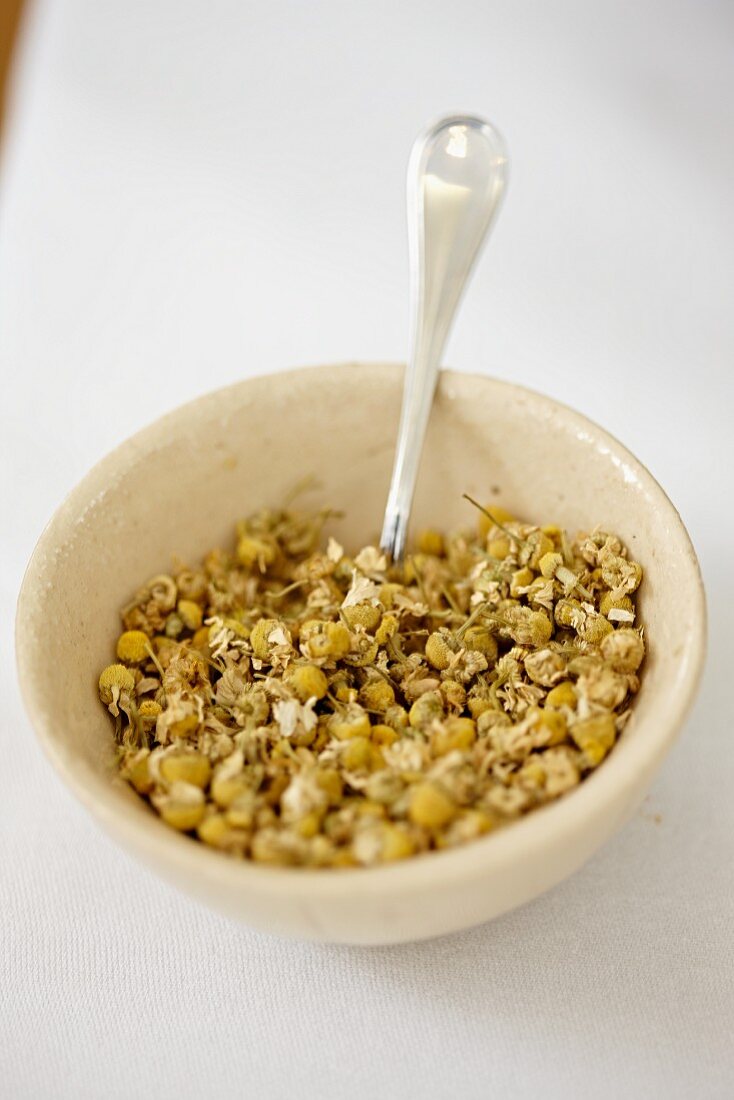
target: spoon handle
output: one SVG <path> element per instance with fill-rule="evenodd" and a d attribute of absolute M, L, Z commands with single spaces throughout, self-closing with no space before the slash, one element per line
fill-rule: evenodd
<path fill-rule="evenodd" d="M 497 213 L 507 180 L 508 158 L 503 139 L 489 123 L 477 118 L 460 116 L 443 118 L 416 139 L 410 157 L 407 176 L 407 195 L 410 269 L 411 335 L 396 453 L 380 545 L 395 560 L 402 558 L 421 454 L 444 348 L 465 284 Z"/>

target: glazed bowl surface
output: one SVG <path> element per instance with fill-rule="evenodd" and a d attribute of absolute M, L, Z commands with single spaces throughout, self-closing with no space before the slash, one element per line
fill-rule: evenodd
<path fill-rule="evenodd" d="M 200 398 L 159 419 L 104 458 L 71 493 L 43 532 L 29 564 L 19 599 L 16 634 L 20 682 L 28 712 L 46 752 L 66 783 L 115 841 L 171 882 L 212 907 L 266 931 L 298 938 L 344 943 L 383 944 L 427 938 L 481 923 L 540 894 L 579 868 L 635 811 L 687 714 L 699 681 L 705 649 L 705 600 L 696 556 L 679 515 L 652 475 L 618 442 L 578 413 L 534 392 L 481 375 L 442 372 L 424 452 L 412 526 L 460 527 L 475 521 L 463 494 L 502 505 L 527 521 L 556 522 L 573 532 L 599 525 L 620 535 L 646 572 L 638 604 L 648 646 L 642 689 L 620 741 L 602 766 L 569 795 L 469 845 L 377 868 L 330 871 L 273 868 L 231 859 L 169 829 L 114 772 L 112 726 L 96 695 L 97 675 L 110 658 L 119 627 L 118 609 L 146 578 L 171 568 L 172 554 L 193 565 L 212 546 L 230 544 L 234 522 L 256 508 L 280 503 L 304 475 L 315 475 L 322 488 L 308 498 L 345 513 L 329 529 L 348 549 L 378 540 L 390 473 L 401 398 L 402 369 L 396 365 L 348 363 L 254 378 Z"/>

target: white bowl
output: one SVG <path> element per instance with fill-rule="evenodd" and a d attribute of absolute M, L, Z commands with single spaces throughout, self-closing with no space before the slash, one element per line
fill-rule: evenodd
<path fill-rule="evenodd" d="M 228 914 L 269 932 L 321 941 L 380 944 L 427 938 L 480 923 L 535 897 L 579 868 L 633 813 L 679 729 L 698 687 L 705 648 L 705 600 L 696 556 L 677 511 L 648 471 L 620 444 L 584 417 L 538 394 L 481 376 L 445 371 L 440 378 L 414 510 L 415 524 L 449 528 L 476 520 L 461 493 L 502 504 L 524 518 L 559 523 L 573 531 L 601 524 L 621 536 L 646 571 L 639 606 L 649 648 L 641 692 L 620 742 L 598 771 L 566 797 L 495 833 L 462 847 L 376 868 L 333 871 L 282 869 L 235 861 L 169 829 L 113 772 L 111 724 L 96 695 L 97 672 L 110 658 L 118 627 L 118 609 L 142 580 L 169 567 L 173 552 L 193 564 L 211 547 L 231 540 L 234 521 L 255 508 L 279 502 L 303 475 L 314 473 L 324 486 L 320 500 L 346 512 L 333 533 L 349 547 L 377 539 L 393 456 L 402 384 L 401 368 L 383 364 L 351 364 L 308 369 L 250 380 L 203 397 L 164 417 L 120 446 L 96 466 L 64 502 L 42 535 L 30 562 L 18 601 L 17 636 L 19 674 L 26 706 L 46 752 L 68 786 L 116 841 L 183 890 Z"/>

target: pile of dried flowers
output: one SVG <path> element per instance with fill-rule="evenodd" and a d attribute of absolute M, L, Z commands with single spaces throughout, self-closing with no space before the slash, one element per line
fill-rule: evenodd
<path fill-rule="evenodd" d="M 232 855 L 270 864 L 328 868 L 378 864 L 471 841 L 570 791 L 604 760 L 629 716 L 645 648 L 633 601 L 642 573 L 616 536 L 597 530 L 569 540 L 560 528 L 520 523 L 501 508 L 481 509 L 478 528 L 449 536 L 425 530 L 404 565 L 393 565 L 371 545 L 352 557 L 332 538 L 322 547 L 322 531 L 329 512 L 261 511 L 238 525 L 234 551 L 212 550 L 198 567 L 152 578 L 123 610 L 116 663 L 105 668 L 99 679 L 99 697 L 115 719 L 121 773 L 166 823 Z"/>

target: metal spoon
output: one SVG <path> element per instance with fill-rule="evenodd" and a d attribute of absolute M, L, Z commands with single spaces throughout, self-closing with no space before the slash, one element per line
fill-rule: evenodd
<path fill-rule="evenodd" d="M 396 561 L 402 557 L 422 449 L 439 372 L 441 357 L 465 284 L 498 211 L 507 181 L 508 156 L 502 136 L 487 122 L 475 117 L 456 116 L 441 119 L 417 138 L 412 149 L 407 172 L 407 196 L 410 268 L 411 340 L 394 465 L 381 538 L 381 548 Z"/>

